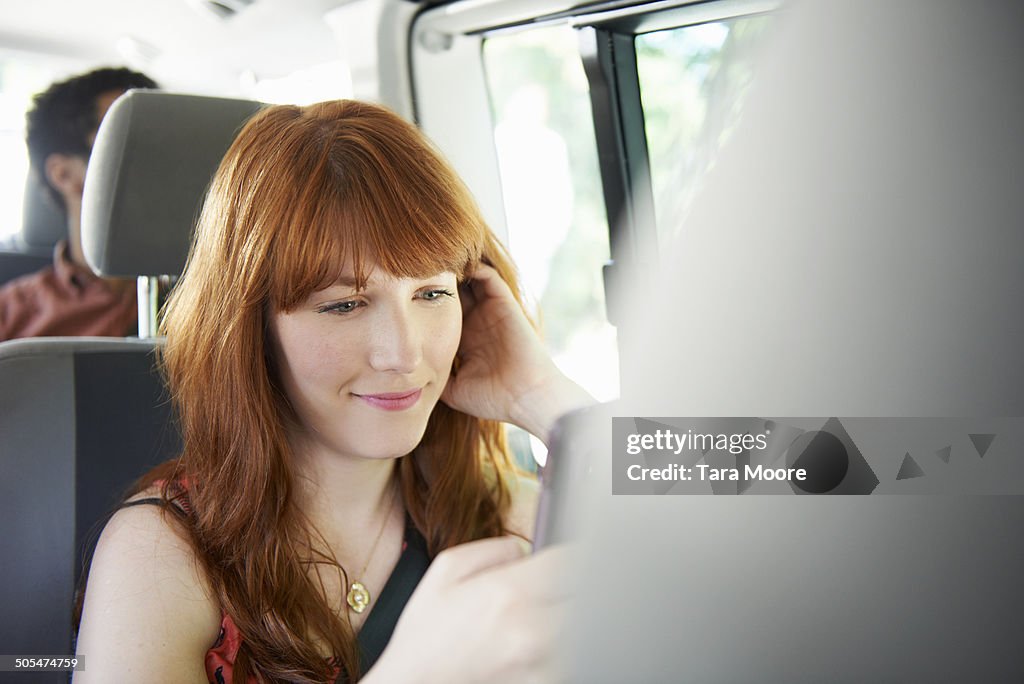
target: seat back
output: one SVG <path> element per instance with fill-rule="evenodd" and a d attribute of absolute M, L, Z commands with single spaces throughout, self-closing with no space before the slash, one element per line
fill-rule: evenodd
<path fill-rule="evenodd" d="M 23 205 L 23 216 L 20 242 L 24 252 L 48 258 L 57 242 L 68 237 L 67 221 L 64 213 L 51 198 L 43 182 L 35 172 L 30 170 L 26 178 Z"/>
<path fill-rule="evenodd" d="M 55 244 L 67 236 L 67 226 L 63 214 L 46 195 L 46 191 L 35 172 L 30 172 L 26 179 L 23 206 L 23 218 L 21 231 L 10 238 L 0 242 L 0 286 L 13 279 L 39 270 L 52 263 L 52 256 Z"/>
<path fill-rule="evenodd" d="M 132 482 L 153 466 L 180 453 L 180 441 L 161 378 L 153 363 L 160 339 L 44 338 L 0 343 L 0 605 L 4 606 L 0 640 L 9 653 L 64 655 L 72 651 L 72 595 L 100 528 Z M 122 276 L 178 275 L 182 269 L 196 216 L 211 177 L 243 121 L 260 107 L 252 102 L 135 91 L 116 101 L 98 131 L 87 177 L 82 231 L 87 257 L 100 274 Z M 52 680 L 33 681 L 66 681 L 66 674 L 54 673 Z"/>
<path fill-rule="evenodd" d="M 4 605 L 4 619 L 0 621 L 0 641 L 11 653 L 63 654 L 70 653 L 72 600 L 85 558 L 95 541 L 99 526 L 134 480 L 149 468 L 179 453 L 180 442 L 163 385 L 154 367 L 154 341 L 99 338 L 48 338 L 15 340 L 0 344 L 0 518 L 3 529 L 0 539 L 0 605 Z"/>
<path fill-rule="evenodd" d="M 0 286 L 21 276 L 36 272 L 52 263 L 52 257 L 43 256 L 6 248 L 4 244 L 0 249 Z"/>

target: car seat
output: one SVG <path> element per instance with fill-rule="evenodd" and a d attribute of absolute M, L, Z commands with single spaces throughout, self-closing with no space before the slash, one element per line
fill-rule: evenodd
<path fill-rule="evenodd" d="M 139 328 L 143 338 L 38 338 L 0 342 L 0 539 L 0 603 L 4 608 L 0 639 L 8 653 L 63 655 L 72 652 L 72 600 L 83 566 L 101 526 L 133 481 L 154 465 L 175 455 L 181 446 L 161 376 L 155 366 L 155 313 L 148 293 L 139 306 L 150 320 Z M 242 123 L 260 107 L 254 102 L 136 90 L 116 101 L 98 131 L 86 183 L 83 213 L 83 242 L 90 265 L 104 276 L 139 277 L 145 291 L 157 276 L 180 274 L 190 243 L 193 224 L 211 176 Z M 67 681 L 67 673 L 38 673 L 37 681 Z"/>

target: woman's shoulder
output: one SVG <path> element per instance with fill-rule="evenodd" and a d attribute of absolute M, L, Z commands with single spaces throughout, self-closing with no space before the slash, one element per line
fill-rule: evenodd
<path fill-rule="evenodd" d="M 194 575 L 203 584 L 193 548 L 183 524 L 175 516 L 166 514 L 165 508 L 175 503 L 166 504 L 159 486 L 153 486 L 131 497 L 114 513 L 105 526 L 97 544 L 92 565 L 106 561 L 118 569 L 138 566 L 153 570 L 159 569 L 186 577 Z"/>
<path fill-rule="evenodd" d="M 180 516 L 171 514 L 168 508 L 188 514 L 190 506 L 187 496 L 181 497 L 172 489 L 172 500 L 164 499 L 164 491 L 159 482 L 127 499 L 110 519 L 104 528 L 96 547 L 92 568 L 98 563 L 107 565 L 106 572 L 127 574 L 134 570 L 143 570 L 173 582 L 166 587 L 192 604 L 216 604 L 197 558 L 191 541 Z M 158 599 L 166 592 L 157 592 Z M 90 582 L 94 571 L 90 570 Z"/>
<path fill-rule="evenodd" d="M 139 672 L 179 672 L 185 663 L 184 681 L 205 681 L 203 666 L 205 652 L 218 636 L 222 615 L 198 562 L 188 536 L 180 524 L 159 505 L 142 505 L 143 500 L 160 498 L 159 488 L 154 487 L 131 498 L 107 523 L 97 544 L 90 570 L 78 642 L 78 652 L 90 654 L 90 681 L 115 681 L 135 669 Z"/>

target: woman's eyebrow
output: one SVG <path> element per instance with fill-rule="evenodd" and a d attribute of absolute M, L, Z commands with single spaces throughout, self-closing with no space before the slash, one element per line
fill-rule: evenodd
<path fill-rule="evenodd" d="M 362 287 L 355 276 L 346 275 L 342 275 L 329 286 L 313 294 L 321 294 L 328 293 L 335 288 L 341 288 L 353 290 L 357 293 L 372 289 L 372 285 L 369 278 L 362 282 Z M 420 284 L 429 283 L 440 280 L 446 276 L 451 275 L 455 277 L 456 283 L 460 281 L 459 275 L 453 272 L 443 271 L 436 274 L 421 277 L 419 276 L 407 278 L 409 280 Z"/>
<path fill-rule="evenodd" d="M 362 288 L 359 287 L 359 283 L 355 276 L 345 276 L 341 276 L 318 292 L 322 293 L 338 289 L 357 291 L 365 290 L 369 283 L 364 281 L 362 284 Z"/>
<path fill-rule="evenodd" d="M 331 284 L 321 289 L 310 292 L 307 299 L 308 304 L 342 297 L 350 296 L 354 293 L 358 295 L 359 289 L 354 278 L 342 277 Z"/>

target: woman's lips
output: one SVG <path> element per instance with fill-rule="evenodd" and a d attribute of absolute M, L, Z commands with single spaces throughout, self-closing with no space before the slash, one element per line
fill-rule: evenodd
<path fill-rule="evenodd" d="M 353 395 L 374 407 L 389 411 L 397 411 L 409 408 L 416 404 L 421 395 L 422 389 L 417 389 L 409 391 L 379 394 L 355 394 Z"/>

